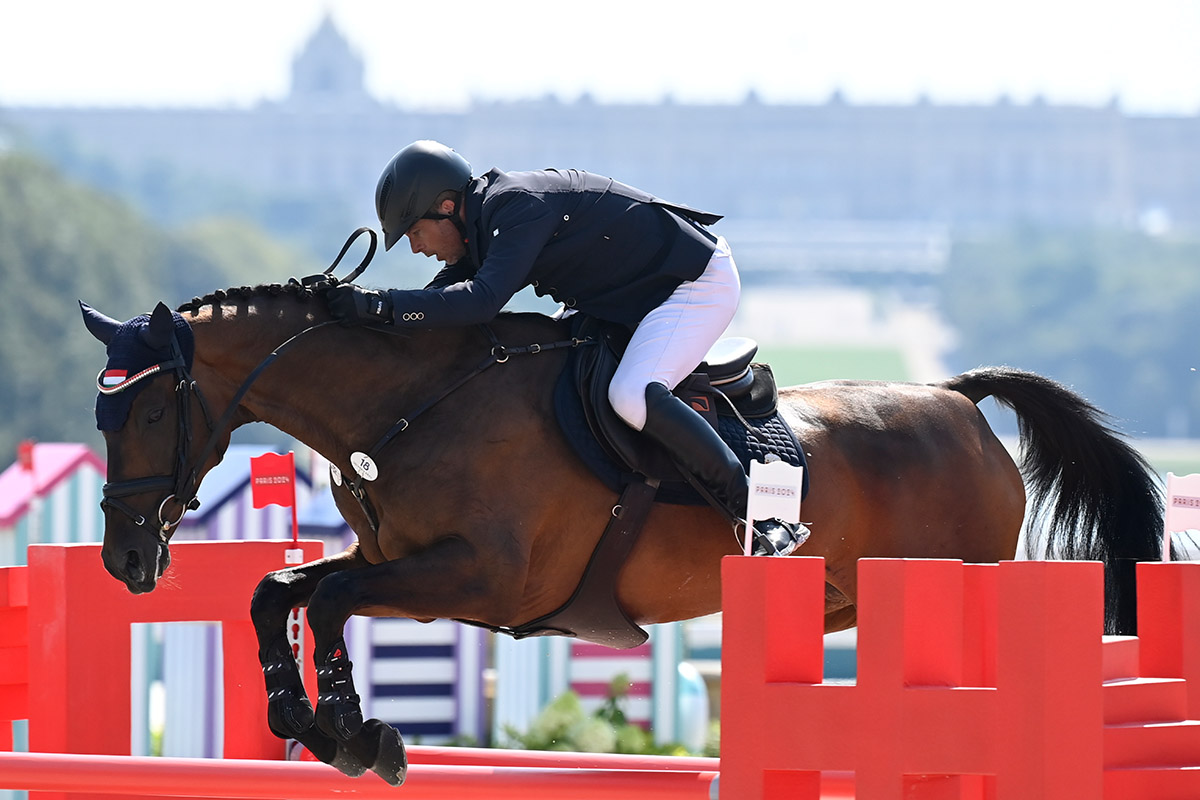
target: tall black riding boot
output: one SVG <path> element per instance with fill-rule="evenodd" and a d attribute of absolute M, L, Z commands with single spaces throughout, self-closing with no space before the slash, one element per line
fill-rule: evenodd
<path fill-rule="evenodd" d="M 669 453 L 677 467 L 691 476 L 709 495 L 708 500 L 733 519 L 745 522 L 749 484 L 746 473 L 737 457 L 707 422 L 661 383 L 653 382 L 646 387 L 647 418 L 642 431 L 658 443 Z M 807 528 L 775 520 L 756 521 L 753 540 L 753 555 L 788 555 L 808 537 Z"/>

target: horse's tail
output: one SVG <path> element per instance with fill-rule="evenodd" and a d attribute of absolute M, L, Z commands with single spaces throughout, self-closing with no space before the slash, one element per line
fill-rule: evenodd
<path fill-rule="evenodd" d="M 1136 632 L 1136 601 L 1133 585 L 1133 561 L 1161 560 L 1163 521 L 1163 502 L 1159 483 L 1147 461 L 1109 426 L 1106 414 L 1062 385 L 1037 374 L 1014 369 L 993 367 L 973 370 L 940 384 L 963 394 L 976 403 L 990 396 L 1017 413 L 1021 446 L 1021 468 L 1028 490 L 1027 552 L 1039 542 L 1033 532 L 1043 524 L 1042 539 L 1049 557 L 1073 560 L 1101 560 L 1106 568 L 1106 631 L 1128 633 Z"/>

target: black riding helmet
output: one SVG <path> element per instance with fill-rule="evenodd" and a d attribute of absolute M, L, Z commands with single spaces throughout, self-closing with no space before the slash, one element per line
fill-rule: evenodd
<path fill-rule="evenodd" d="M 384 235 L 385 250 L 390 249 L 419 218 L 443 219 L 452 218 L 458 223 L 457 216 L 429 213 L 438 196 L 446 190 L 462 191 L 471 179 L 471 168 L 469 163 L 451 148 L 432 140 L 423 140 L 412 143 L 398 152 L 386 166 L 378 182 L 376 192 L 376 208 Z"/>

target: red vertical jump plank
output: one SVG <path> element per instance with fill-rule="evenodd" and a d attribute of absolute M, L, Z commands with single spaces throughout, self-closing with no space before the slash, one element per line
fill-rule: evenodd
<path fill-rule="evenodd" d="M 1141 675 L 1146 677 L 1181 678 L 1187 680 L 1187 715 L 1189 719 L 1200 719 L 1200 562 L 1137 563 L 1139 653 Z"/>
<path fill-rule="evenodd" d="M 962 561 L 877 559 L 859 561 L 859 671 L 857 700 L 863 749 L 856 770 L 856 789 L 863 797 L 964 798 L 979 781 L 962 775 L 988 769 L 987 721 L 994 707 L 994 692 L 980 689 L 961 689 L 964 671 L 964 582 Z M 969 725 L 955 725 L 961 719 Z"/>
<path fill-rule="evenodd" d="M 26 719 L 28 715 L 28 569 L 24 566 L 0 567 L 0 750 L 11 751 L 13 747 L 12 721 Z"/>
<path fill-rule="evenodd" d="M 29 734 L 31 751 L 107 755 L 129 754 L 130 732 L 130 627 L 125 618 L 126 589 L 105 572 L 99 560 L 99 546 L 36 546 L 29 546 L 30 708 Z M 66 798 L 62 793 L 38 793 L 40 800 Z"/>
<path fill-rule="evenodd" d="M 964 569 L 964 615 L 963 619 L 964 665 L 963 677 L 964 685 L 982 687 L 996 687 L 997 639 L 997 588 L 998 564 L 965 564 Z"/>
<path fill-rule="evenodd" d="M 808 741 L 826 734 L 824 720 L 798 717 L 797 691 L 818 689 L 823 676 L 824 559 L 803 557 L 777 559 L 729 556 L 722 561 L 723 632 L 722 651 L 722 794 L 747 800 L 819 800 L 820 772 L 795 768 Z"/>
<path fill-rule="evenodd" d="M 265 688 L 259 663 L 257 641 L 252 623 L 248 621 L 223 621 L 222 629 L 224 713 L 226 719 L 254 720 L 252 724 L 225 724 L 222 756 L 226 758 L 265 759 L 277 759 L 285 756 L 285 743 L 271 732 L 266 723 L 267 706 Z M 315 675 L 306 679 L 306 688 L 315 688 Z M 311 663 L 311 658 L 305 658 L 306 663 Z"/>
<path fill-rule="evenodd" d="M 901 695 L 903 691 L 907 641 L 912 632 L 905 628 L 909 612 L 907 591 L 909 575 L 902 560 L 864 559 L 858 562 L 858 590 L 857 685 L 854 708 L 857 732 L 862 742 L 854 768 L 856 795 L 881 800 L 901 800 L 904 791 L 903 770 L 904 755 L 902 741 L 907 738 L 904 724 Z"/>
<path fill-rule="evenodd" d="M 1000 709 L 996 731 L 999 765 L 996 794 L 1000 800 L 1060 800 L 1065 797 L 1098 798 L 1103 796 L 1103 715 L 1101 649 L 1103 629 L 1103 566 L 1097 562 L 1014 561 L 1001 563 L 999 575 L 999 629 L 997 674 Z"/>
<path fill-rule="evenodd" d="M 997 616 L 998 564 L 965 564 L 964 569 L 964 653 L 963 676 L 964 686 L 996 688 L 997 651 Z M 988 755 L 992 765 L 989 774 L 974 775 L 963 796 L 972 800 L 996 800 L 995 747 Z M 993 716 L 998 713 L 998 701 L 993 697 Z M 977 732 L 981 726 L 974 722 L 969 729 Z"/>

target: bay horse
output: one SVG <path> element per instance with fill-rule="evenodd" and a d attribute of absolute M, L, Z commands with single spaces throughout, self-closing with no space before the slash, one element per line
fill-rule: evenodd
<path fill-rule="evenodd" d="M 136 375 L 104 373 L 96 409 L 114 398 L 127 404 L 105 430 L 108 463 L 103 558 L 106 568 L 134 593 L 151 591 L 169 563 L 169 538 L 205 473 L 218 463 L 236 426 L 263 421 L 309 445 L 347 476 L 332 489 L 339 509 L 358 537 L 345 552 L 266 575 L 250 603 L 269 697 L 268 725 L 278 736 L 296 738 L 322 760 L 354 776 L 371 769 L 395 785 L 403 780 L 407 761 L 397 732 L 377 720 L 363 720 L 342 636 L 350 615 L 462 620 L 504 630 L 549 613 L 571 597 L 618 497 L 569 448 L 554 419 L 553 386 L 566 361 L 565 349 L 526 347 L 510 359 L 506 347 L 564 340 L 566 324 L 540 315 L 502 314 L 488 325 L 493 341 L 476 328 L 384 331 L 333 324 L 318 287 L 293 283 L 228 290 L 121 323 L 83 306 L 86 326 L 113 351 L 119 337 L 134 335 L 151 356 Z M 779 408 L 805 449 L 811 480 L 802 515 L 813 535 L 796 553 L 826 559 L 826 631 L 856 624 L 856 561 L 868 557 L 948 558 L 989 563 L 1014 557 L 1027 506 L 1054 557 L 1103 560 L 1110 568 L 1120 559 L 1158 560 L 1162 526 L 1161 489 L 1146 463 L 1086 400 L 1043 376 L 1007 368 L 980 368 L 932 385 L 893 382 L 829 381 L 779 390 Z M 656 503 L 618 578 L 616 596 L 622 610 L 637 624 L 666 623 L 720 611 L 720 559 L 741 552 L 739 537 L 725 517 L 708 507 Z M 317 709 L 310 706 L 285 637 L 289 609 L 306 605 L 319 680 Z M 989 395 L 1016 412 L 1023 452 L 1020 470 L 976 405 Z M 396 438 L 372 460 L 371 512 L 352 495 L 353 457 L 387 432 Z M 1132 598 L 1108 581 L 1107 630 L 1130 626 Z"/>

